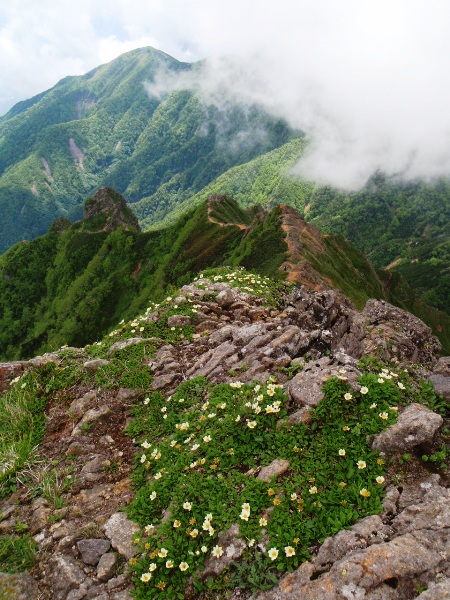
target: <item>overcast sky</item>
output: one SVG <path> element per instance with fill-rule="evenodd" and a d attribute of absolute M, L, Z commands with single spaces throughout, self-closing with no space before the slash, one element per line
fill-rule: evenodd
<path fill-rule="evenodd" d="M 103 3 L 98 0 L 9 0 L 0 4 L 0 114 L 4 113 L 15 103 L 49 88 L 64 76 L 81 74 L 134 48 L 151 45 L 185 62 L 207 57 L 212 61 L 196 86 L 213 102 L 226 95 L 233 99 L 260 103 L 273 113 L 284 117 L 294 126 L 302 128 L 311 139 L 311 154 L 299 165 L 299 172 L 308 177 L 348 188 L 359 187 L 376 168 L 410 177 L 450 174 L 450 2 L 446 0 L 112 0 Z"/>

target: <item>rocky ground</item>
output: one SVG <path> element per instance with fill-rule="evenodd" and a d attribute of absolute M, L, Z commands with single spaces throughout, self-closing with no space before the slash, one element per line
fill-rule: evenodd
<path fill-rule="evenodd" d="M 153 388 L 169 396 L 181 381 L 204 374 L 211 382 L 264 380 L 275 372 L 291 397 L 288 418 L 295 422 L 308 420 L 308 411 L 322 400 L 321 384 L 345 367 L 350 385 L 356 389 L 360 357 L 373 355 L 397 367 L 404 366 L 432 382 L 436 390 L 450 401 L 450 358 L 439 358 L 439 342 L 419 319 L 382 301 L 370 300 L 362 312 L 356 311 L 350 302 L 334 291 L 310 292 L 298 287 L 292 290 L 280 309 L 266 307 L 262 300 L 221 282 L 205 281 L 183 287 L 174 302 L 181 305 L 188 299 L 197 305 L 195 319 L 180 314 L 169 317 L 169 328 L 192 324 L 196 329 L 192 341 L 182 340 L 178 345 L 161 342 L 155 356 L 149 360 Z M 30 573 L 15 575 L 0 574 L 0 599 L 127 600 L 132 586 L 125 566 L 136 551 L 132 541 L 134 526 L 120 509 L 134 497 L 129 477 L 136 449 L 123 431 L 140 392 L 132 388 L 102 389 L 76 385 L 54 396 L 47 410 L 46 434 L 39 450 L 40 461 L 30 469 L 29 477 L 51 471 L 59 483 L 63 504 L 59 508 L 40 496 L 33 498 L 26 484 L 0 505 L 0 535 L 13 533 L 25 526 L 39 545 L 38 562 Z M 414 456 L 442 443 L 442 416 L 413 403 L 399 415 L 398 423 L 373 440 L 373 447 L 390 456 L 411 453 L 412 461 L 402 465 L 402 477 L 394 478 L 399 463 L 392 463 L 391 483 L 387 486 L 383 512 L 364 519 L 325 541 L 317 550 L 315 557 L 297 570 L 284 576 L 276 588 L 253 597 L 264 599 L 406 599 L 418 597 L 424 600 L 450 598 L 450 496 L 446 474 L 433 472 Z M 0 365 L 0 377 L 5 390 L 11 378 L 44 361 L 61 361 L 58 353 L 26 362 Z M 77 362 L 84 361 L 85 369 L 96 370 L 103 362 L 87 360 L 81 351 Z M 136 343 L 142 340 L 138 336 L 120 344 Z M 158 320 L 159 312 L 153 312 L 146 318 Z M 232 534 L 227 546 L 239 544 Z M 235 597 L 246 597 L 237 589 Z M 223 560 L 221 570 L 230 563 Z"/>

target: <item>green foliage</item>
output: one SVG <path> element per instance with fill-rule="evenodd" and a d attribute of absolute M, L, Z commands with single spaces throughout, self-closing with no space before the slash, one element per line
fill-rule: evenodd
<path fill-rule="evenodd" d="M 230 106 L 221 110 L 201 102 L 189 90 L 176 91 L 159 100 L 147 93 L 143 82 L 152 82 L 161 69 L 172 74 L 188 71 L 195 65 L 180 62 L 152 48 L 144 48 L 129 52 L 81 77 L 68 77 L 40 96 L 17 106 L 0 120 L 0 205 L 3 217 L 0 227 L 0 253 L 21 239 L 29 239 L 43 234 L 59 215 L 80 218 L 82 201 L 95 189 L 104 186 L 114 187 L 136 205 L 136 212 L 140 219 L 159 221 L 182 200 L 190 197 L 231 167 L 244 163 L 281 145 L 295 135 L 282 120 L 276 119 L 254 107 Z"/>
<path fill-rule="evenodd" d="M 33 539 L 31 535 L 24 535 L 20 536 L 13 535 L 9 536 L 0 536 L 0 572 L 13 573 L 19 571 L 29 570 L 34 566 L 36 553 L 38 549 L 38 545 Z"/>
<path fill-rule="evenodd" d="M 197 580 L 206 559 L 224 552 L 216 537 L 235 523 L 239 523 L 239 534 L 248 547 L 243 562 L 231 569 L 231 580 L 237 585 L 252 589 L 269 589 L 275 582 L 274 573 L 292 570 L 309 557 L 309 547 L 353 523 L 358 518 L 381 511 L 384 462 L 370 447 L 370 438 L 395 422 L 399 405 L 408 401 L 408 376 L 384 369 L 377 373 L 367 372 L 360 377 L 360 392 L 351 394 L 343 369 L 339 377 L 328 380 L 324 387 L 324 398 L 315 410 L 310 423 L 280 426 L 280 422 L 287 414 L 287 395 L 274 378 L 263 384 L 209 384 L 205 378 L 197 378 L 183 383 L 171 397 L 164 398 L 160 393 L 150 394 L 133 408 L 134 420 L 127 431 L 139 442 L 132 479 L 137 492 L 127 514 L 143 528 L 134 541 L 139 547 L 138 557 L 130 560 L 137 598 L 150 598 L 164 588 L 167 598 L 179 598 L 191 576 L 200 590 L 203 584 Z M 271 463 L 275 459 L 288 459 L 289 467 L 283 476 L 267 483 L 254 477 L 254 471 Z M 256 546 L 263 536 L 268 536 L 267 551 L 263 556 Z"/>

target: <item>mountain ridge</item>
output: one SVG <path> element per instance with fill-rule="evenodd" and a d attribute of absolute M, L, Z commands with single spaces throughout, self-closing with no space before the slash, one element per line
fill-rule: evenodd
<path fill-rule="evenodd" d="M 224 265 L 241 266 L 278 279 L 287 278 L 317 291 L 335 287 L 361 310 L 369 298 L 380 298 L 411 310 L 428 322 L 447 349 L 450 318 L 420 301 L 400 278 L 391 273 L 376 270 L 364 256 L 340 236 L 323 235 L 313 226 L 305 222 L 295 210 L 286 206 L 265 210 L 255 205 L 243 210 L 231 197 L 213 195 L 166 229 L 150 232 L 140 232 L 132 210 L 118 193 L 105 188 L 86 201 L 88 219 L 72 223 L 65 219 L 56 220 L 47 234 L 30 242 L 17 244 L 0 258 L 0 355 L 9 359 L 17 359 L 57 348 L 64 344 L 81 346 L 103 335 L 121 319 L 130 319 L 135 312 L 143 309 L 150 300 L 157 301 L 204 269 Z M 118 204 L 124 216 L 111 221 Z M 89 206 L 97 207 L 91 214 Z M 100 210 L 106 206 L 107 213 Z"/>

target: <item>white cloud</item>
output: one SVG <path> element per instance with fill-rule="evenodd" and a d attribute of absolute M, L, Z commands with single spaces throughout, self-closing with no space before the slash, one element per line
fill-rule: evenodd
<path fill-rule="evenodd" d="M 377 167 L 391 173 L 402 172 L 411 177 L 450 174 L 450 72 L 448 68 L 450 5 L 447 0 L 284 0 L 127 0 L 110 0 L 107 4 L 86 0 L 77 2 L 45 0 L 15 0 L 0 9 L 0 70 L 2 78 L 0 109 L 12 104 L 10 95 L 22 100 L 52 85 L 63 76 L 82 73 L 126 50 L 149 44 L 159 48 L 181 60 L 212 59 L 201 81 L 189 82 L 215 101 L 224 98 L 260 103 L 273 113 L 284 117 L 294 126 L 303 129 L 312 139 L 310 155 L 297 167 L 304 176 L 346 187 L 359 187 Z"/>

